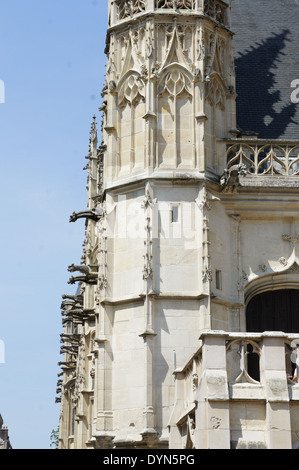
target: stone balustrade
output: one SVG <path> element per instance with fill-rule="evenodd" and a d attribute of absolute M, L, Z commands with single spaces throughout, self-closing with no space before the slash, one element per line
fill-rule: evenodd
<path fill-rule="evenodd" d="M 299 404 L 299 385 L 297 379 L 297 347 L 299 341 L 295 334 L 290 335 L 280 332 L 248 333 L 230 333 L 222 331 L 206 331 L 201 334 L 200 338 L 202 345 L 186 365 L 182 368 L 175 371 L 176 385 L 175 404 L 169 423 L 171 445 L 177 448 L 299 448 L 299 423 L 295 418 Z"/>
<path fill-rule="evenodd" d="M 156 10 L 192 11 L 197 13 L 202 12 L 207 16 L 216 21 L 224 25 L 226 21 L 226 10 L 228 6 L 227 2 L 222 0 L 199 0 L 201 1 L 193 0 L 116 0 L 117 14 L 117 19 L 121 20 L 132 17 L 149 9 L 153 8 Z"/>
<path fill-rule="evenodd" d="M 276 141 L 253 139 L 241 139 L 227 141 L 226 161 L 228 170 L 234 166 L 241 165 L 249 174 L 271 176 L 275 175 L 288 176 L 299 176 L 299 142 L 292 142 L 276 140 Z"/>

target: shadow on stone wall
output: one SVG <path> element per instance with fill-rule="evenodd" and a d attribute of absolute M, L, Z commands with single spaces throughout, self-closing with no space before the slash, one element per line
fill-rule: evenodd
<path fill-rule="evenodd" d="M 290 86 L 291 78 L 284 72 L 282 81 L 281 74 L 284 66 L 283 59 L 286 54 L 285 49 L 290 36 L 290 30 L 284 30 L 279 34 L 275 34 L 260 42 L 251 47 L 251 49 L 240 55 L 235 60 L 236 73 L 237 105 L 237 122 L 239 127 L 244 131 L 250 131 L 257 132 L 260 138 L 278 139 L 282 136 L 290 123 L 299 124 L 294 119 L 296 112 L 296 104 L 290 102 L 291 90 Z M 285 96 L 289 89 L 289 100 L 286 101 Z M 282 100 L 282 89 L 284 92 L 284 96 Z M 279 69 L 281 73 L 275 73 Z"/>

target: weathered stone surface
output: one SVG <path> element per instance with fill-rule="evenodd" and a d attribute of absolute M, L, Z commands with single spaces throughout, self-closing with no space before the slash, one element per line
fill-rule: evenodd
<path fill-rule="evenodd" d="M 218 0 L 180 1 L 133 0 L 109 1 L 109 19 L 107 39 L 107 70 L 103 92 L 101 143 L 99 147 L 96 120 L 92 122 L 87 167 L 87 210 L 73 213 L 71 220 L 86 218 L 85 237 L 81 262 L 68 268 L 81 272 L 70 283 L 79 283 L 76 295 L 68 296 L 62 306 L 63 324 L 61 374 L 57 391 L 61 403 L 60 448 L 165 448 L 169 445 L 178 448 L 271 448 L 297 446 L 299 394 L 289 348 L 294 338 L 283 332 L 247 331 L 246 309 L 252 299 L 265 292 L 297 289 L 299 280 L 298 142 L 265 142 L 237 128 L 235 71 L 233 60 L 230 3 Z"/>

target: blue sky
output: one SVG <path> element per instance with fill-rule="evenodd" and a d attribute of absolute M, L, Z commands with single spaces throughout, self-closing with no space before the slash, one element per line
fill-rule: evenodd
<path fill-rule="evenodd" d="M 107 0 L 2 0 L 0 20 L 0 79 L 5 83 L 5 103 L 0 104 L 0 157 L 1 161 L 0 182 L 1 203 L 0 340 L 5 344 L 5 364 L 0 363 L 0 411 L 8 428 L 12 446 L 16 449 L 35 449 L 50 448 L 50 431 L 58 426 L 59 418 L 59 405 L 55 404 L 57 375 L 60 371 L 57 362 L 61 361 L 59 336 L 62 331 L 60 308 L 62 293 L 73 294 L 76 287 L 67 284 L 70 275 L 66 270 L 71 263 L 80 264 L 84 234 L 84 223 L 82 219 L 74 224 L 69 223 L 70 213 L 86 208 L 86 174 L 83 170 L 88 149 L 90 127 L 94 113 L 100 128 L 101 118 L 98 108 L 101 104 L 101 92 L 104 80 L 106 58 L 104 53 L 107 24 Z"/>

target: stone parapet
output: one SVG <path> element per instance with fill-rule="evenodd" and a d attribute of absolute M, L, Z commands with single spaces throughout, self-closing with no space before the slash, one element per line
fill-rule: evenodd
<path fill-rule="evenodd" d="M 279 332 L 247 333 L 233 333 L 209 330 L 202 333 L 200 337 L 202 344 L 200 348 L 184 367 L 175 371 L 176 383 L 176 402 L 170 423 L 170 443 L 174 443 L 177 448 L 233 448 L 263 448 L 276 449 L 297 448 L 298 444 L 295 436 L 298 431 L 294 417 L 299 405 L 297 370 L 297 341 L 294 336 Z M 181 397 L 185 397 L 185 402 Z"/>
<path fill-rule="evenodd" d="M 252 138 L 241 138 L 234 140 L 228 140 L 226 153 L 227 169 L 228 171 L 239 167 L 245 173 L 261 176 L 299 176 L 299 141 L 265 140 Z"/>

